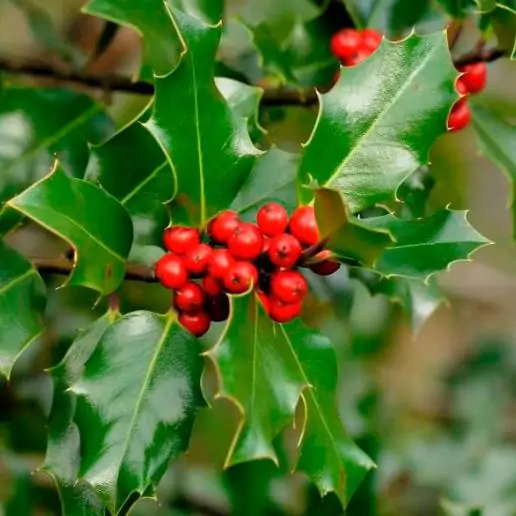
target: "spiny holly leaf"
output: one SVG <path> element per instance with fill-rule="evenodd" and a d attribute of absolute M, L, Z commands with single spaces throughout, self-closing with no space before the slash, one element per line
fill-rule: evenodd
<path fill-rule="evenodd" d="M 447 13 L 454 18 L 462 18 L 466 17 L 468 13 L 472 11 L 475 6 L 475 0 L 438 0 Z"/>
<path fill-rule="evenodd" d="M 176 195 L 171 204 L 173 223 L 191 225 L 204 226 L 209 218 L 228 207 L 252 168 L 256 156 L 259 152 L 252 144 L 244 121 L 234 117 L 226 102 L 216 88 L 213 77 L 216 53 L 221 33 L 221 26 L 209 26 L 175 9 L 175 15 L 187 48 L 186 54 L 175 72 L 167 77 L 156 80 L 156 95 L 153 115 L 146 125 L 159 142 L 168 156 L 176 177 Z"/>
<path fill-rule="evenodd" d="M 510 124 L 489 109 L 481 106 L 473 105 L 474 114 L 473 119 L 473 123 L 477 136 L 480 152 L 497 166 L 511 183 L 510 207 L 512 212 L 513 226 L 513 238 L 516 238 L 516 207 L 515 203 L 516 189 L 516 148 L 514 144 L 516 136 L 516 127 Z"/>
<path fill-rule="evenodd" d="M 0 241 L 0 317 L 2 321 L 0 325 L 0 373 L 9 379 L 12 368 L 20 354 L 41 334 L 44 328 L 42 319 L 46 303 L 46 295 L 44 283 L 33 265 L 16 252 Z"/>
<path fill-rule="evenodd" d="M 301 186 L 327 186 L 342 192 L 351 211 L 355 213 L 382 201 L 392 200 L 400 183 L 427 161 L 429 149 L 439 135 L 445 132 L 448 113 L 457 96 L 453 86 L 457 73 L 450 58 L 446 35 L 442 32 L 424 36 L 413 35 L 402 41 L 395 43 L 384 40 L 378 50 L 359 66 L 342 68 L 340 79 L 330 92 L 320 96 L 321 105 L 318 119 L 312 134 L 305 147 L 299 174 Z M 310 188 L 300 188 L 304 202 L 311 201 L 314 191 Z"/>
<path fill-rule="evenodd" d="M 231 206 L 232 210 L 238 211 L 245 220 L 255 220 L 257 211 L 264 203 L 273 201 L 282 204 L 290 213 L 298 204 L 295 180 L 300 158 L 298 154 L 288 153 L 273 146 L 268 152 L 258 158 L 254 167 L 239 191 Z"/>
<path fill-rule="evenodd" d="M 174 70 L 180 60 L 183 49 L 183 44 L 166 2 L 162 0 L 92 0 L 81 9 L 88 14 L 131 27 L 143 37 L 144 59 L 144 65 L 148 65 L 158 76 L 163 76 Z"/>
<path fill-rule="evenodd" d="M 326 241 L 325 248 L 333 252 L 340 259 L 350 259 L 364 265 L 373 266 L 380 255 L 393 241 L 389 232 L 383 229 L 377 230 L 357 219 L 350 214 L 342 195 L 337 191 L 326 188 L 316 189 L 315 196 L 315 211 L 322 238 Z"/>
<path fill-rule="evenodd" d="M 244 119 L 247 123 L 248 127 L 248 131 L 252 140 L 255 141 L 262 136 L 266 132 L 260 125 L 258 118 L 259 105 L 263 94 L 263 90 L 257 87 L 251 86 L 233 79 L 223 77 L 219 77 L 214 80 L 217 87 L 227 101 L 236 116 Z"/>
<path fill-rule="evenodd" d="M 0 168 L 2 172 L 0 179 L 0 202 L 6 200 L 47 174 L 53 163 L 57 152 L 65 171 L 76 177 L 82 177 L 88 160 L 88 142 L 100 142 L 113 130 L 113 124 L 103 112 L 101 105 L 94 102 L 87 96 L 64 90 L 13 88 L 7 88 L 2 94 L 0 105 Z"/>
<path fill-rule="evenodd" d="M 255 26 L 266 21 L 274 21 L 282 19 L 286 21 L 298 19 L 303 20 L 314 19 L 319 13 L 321 9 L 308 0 L 283 0 L 280 2 L 273 0 L 247 0 L 244 2 L 229 2 L 229 14 L 243 19 L 247 24 Z"/>
<path fill-rule="evenodd" d="M 97 181 L 127 209 L 133 220 L 136 245 L 159 244 L 164 226 L 168 225 L 168 214 L 164 203 L 172 198 L 174 191 L 174 180 L 171 168 L 156 140 L 138 121 L 123 129 L 101 146 L 92 147 L 90 161 L 85 178 Z"/>
<path fill-rule="evenodd" d="M 253 294 L 233 298 L 231 318 L 219 342 L 206 354 L 213 360 L 219 375 L 219 396 L 227 398 L 239 407 L 242 419 L 226 459 L 226 466 L 266 457 L 278 462 L 272 441 L 288 423 L 292 422 L 299 399 L 303 396 L 306 412 L 298 469 L 306 472 L 323 494 L 334 490 L 345 506 L 365 474 L 374 465 L 350 439 L 343 429 L 334 403 L 337 383 L 337 367 L 335 354 L 328 339 L 307 329 L 297 322 L 284 326 L 273 324 Z"/>
<path fill-rule="evenodd" d="M 472 253 L 491 242 L 473 228 L 466 219 L 467 211 L 459 211 L 441 210 L 426 218 L 413 220 L 403 220 L 390 215 L 374 218 L 366 219 L 368 225 L 375 228 L 383 228 L 390 232 L 394 239 L 395 243 L 384 251 L 375 265 L 375 270 L 387 276 L 402 276 L 424 280 L 436 272 L 448 269 L 450 265 L 458 261 L 467 261 Z"/>
<path fill-rule="evenodd" d="M 516 2 L 513 0 L 498 0 L 494 9 L 485 14 L 482 19 L 490 24 L 496 34 L 498 41 L 498 47 L 506 51 L 512 60 L 516 59 Z"/>
<path fill-rule="evenodd" d="M 224 0 L 168 0 L 170 5 L 183 11 L 199 18 L 207 23 L 214 24 L 218 23 L 222 19 L 224 11 Z"/>
<path fill-rule="evenodd" d="M 115 290 L 122 282 L 125 272 L 125 261 L 131 246 L 133 235 L 132 223 L 129 215 L 119 202 L 102 189 L 86 181 L 68 177 L 57 163 L 52 173 L 9 201 L 6 206 L 19 212 L 69 242 L 75 248 L 75 265 L 65 285 L 79 285 L 91 288 L 105 295 Z"/>
<path fill-rule="evenodd" d="M 81 456 L 79 430 L 73 421 L 76 405 L 76 397 L 69 389 L 82 375 L 85 365 L 90 358 L 104 333 L 117 320 L 117 314 L 110 311 L 79 334 L 60 363 L 48 371 L 52 375 L 54 397 L 49 419 L 47 452 L 42 470 L 48 473 L 55 481 L 61 501 L 63 516 L 81 515 L 88 516 L 104 516 L 104 506 L 91 487 L 86 482 L 77 482 Z"/>
<path fill-rule="evenodd" d="M 174 314 L 159 315 L 149 312 L 139 311 L 122 316 L 104 334 L 84 369 L 81 377 L 70 389 L 78 397 L 74 419 L 81 435 L 81 454 L 80 477 L 88 482 L 113 514 L 117 514 L 132 493 L 152 492 L 171 461 L 186 449 L 197 411 L 204 403 L 200 388 L 200 379 L 202 368 L 198 341 L 178 325 Z"/>

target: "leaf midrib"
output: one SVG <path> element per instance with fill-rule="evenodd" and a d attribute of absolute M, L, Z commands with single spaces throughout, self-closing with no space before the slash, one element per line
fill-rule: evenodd
<path fill-rule="evenodd" d="M 159 172 L 168 165 L 168 162 L 165 158 L 165 161 L 154 169 L 152 172 L 131 191 L 119 202 L 124 205 L 130 200 L 144 187 L 157 176 Z"/>
<path fill-rule="evenodd" d="M 0 288 L 0 295 L 2 295 L 19 283 L 20 283 L 27 278 L 32 275 L 36 274 L 36 270 L 31 267 L 26 271 L 22 274 L 14 278 Z"/>

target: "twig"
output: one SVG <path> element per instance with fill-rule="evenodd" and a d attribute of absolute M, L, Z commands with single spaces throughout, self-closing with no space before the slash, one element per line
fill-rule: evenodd
<path fill-rule="evenodd" d="M 455 20 L 450 23 L 448 30 L 448 34 L 449 46 L 450 50 L 453 50 L 461 36 L 463 29 L 463 20 Z"/>
<path fill-rule="evenodd" d="M 40 272 L 49 274 L 68 275 L 73 271 L 73 263 L 63 257 L 57 257 L 55 258 L 30 258 L 33 264 L 38 270 Z M 126 269 L 125 279 L 150 283 L 158 282 L 152 269 L 141 265 L 128 265 Z"/>
<path fill-rule="evenodd" d="M 463 55 L 458 57 L 454 62 L 455 66 L 459 67 L 479 62 L 483 62 L 487 63 L 495 61 L 502 57 L 506 56 L 507 52 L 504 50 L 496 48 L 487 50 L 479 49 Z"/>

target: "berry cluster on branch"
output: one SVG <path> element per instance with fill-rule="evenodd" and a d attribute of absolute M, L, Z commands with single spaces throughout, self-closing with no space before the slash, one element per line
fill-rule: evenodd
<path fill-rule="evenodd" d="M 270 318 L 276 322 L 285 323 L 300 315 L 304 298 L 308 291 L 308 283 L 298 267 L 306 267 L 320 275 L 331 275 L 341 266 L 322 247 L 313 206 L 300 206 L 289 216 L 284 207 L 277 203 L 271 202 L 261 207 L 257 214 L 256 224 L 243 222 L 234 211 L 224 211 L 209 222 L 206 233 L 201 233 L 196 227 L 172 226 L 164 230 L 163 241 L 167 252 L 155 265 L 156 276 L 163 286 L 174 291 L 173 304 L 179 315 L 178 321 L 194 335 L 200 336 L 207 332 L 212 321 L 221 322 L 229 317 L 229 294 L 242 294 L 256 287 L 259 299 Z"/>
<path fill-rule="evenodd" d="M 347 66 L 353 66 L 359 64 L 372 54 L 379 46 L 382 40 L 382 34 L 373 29 L 356 30 L 356 29 L 347 28 L 339 31 L 333 35 L 330 44 L 332 53 L 340 60 L 342 65 Z"/>

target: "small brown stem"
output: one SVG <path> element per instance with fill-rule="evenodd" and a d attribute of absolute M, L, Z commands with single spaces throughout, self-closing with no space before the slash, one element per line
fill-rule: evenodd
<path fill-rule="evenodd" d="M 298 262 L 300 266 L 317 263 L 319 262 L 316 260 L 312 260 L 317 254 L 324 250 L 324 248 L 327 242 L 327 239 L 322 239 L 322 240 L 304 250 Z"/>
<path fill-rule="evenodd" d="M 448 36 L 449 46 L 450 50 L 453 50 L 458 42 L 462 33 L 463 27 L 463 20 L 453 20 L 450 24 L 448 28 Z"/>

